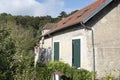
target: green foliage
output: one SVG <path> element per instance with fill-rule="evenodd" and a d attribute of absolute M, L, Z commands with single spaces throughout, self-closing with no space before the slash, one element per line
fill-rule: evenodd
<path fill-rule="evenodd" d="M 62 62 L 50 62 L 48 65 L 48 69 L 53 72 L 58 71 L 59 71 L 65 75 L 65 76 L 74 80 L 84 80 L 88 79 L 92 80 L 92 77 L 93 73 L 88 71 L 89 70 L 81 69 L 77 69 L 73 67 L 69 67 L 71 66 L 67 64 Z"/>
<path fill-rule="evenodd" d="M 59 16 L 60 18 L 64 18 L 68 16 L 66 12 L 64 11 L 62 11 Z"/>
<path fill-rule="evenodd" d="M 73 67 L 72 67 L 68 64 L 61 62 L 49 62 L 48 64 L 40 63 L 38 63 L 34 74 L 35 74 L 34 77 L 35 80 L 50 80 L 53 73 L 55 72 L 59 72 L 63 75 L 65 75 L 60 77 L 66 77 L 67 80 L 88 80 L 86 79 L 91 80 L 92 80 L 93 73 L 88 71 L 84 69 L 77 69 Z"/>
<path fill-rule="evenodd" d="M 11 64 L 11 68 L 13 72 L 14 70 L 13 76 L 15 80 L 35 80 L 33 79 L 34 77 L 35 72 L 33 71 L 35 71 L 32 63 L 33 63 L 33 57 L 32 59 L 30 54 L 29 56 L 25 56 L 20 59 L 18 60 L 20 61 L 16 60 Z"/>
<path fill-rule="evenodd" d="M 65 76 L 72 78 L 73 78 L 75 72 L 76 74 L 77 70 L 77 69 L 71 67 L 67 64 L 65 64 L 61 62 L 51 62 L 47 65 L 40 66 L 35 69 L 33 66 L 34 55 L 33 48 L 35 44 L 38 40 L 40 35 L 43 28 L 46 23 L 54 23 L 58 22 L 61 18 L 62 17 L 53 18 L 50 16 L 33 17 L 27 16 L 13 16 L 9 14 L 3 13 L 1 14 L 0 15 L 0 80 L 38 80 L 50 80 L 51 76 L 52 73 L 57 70 L 65 74 Z M 62 13 L 59 15 L 63 16 L 67 16 L 67 14 L 66 13 Z"/>
<path fill-rule="evenodd" d="M 105 75 L 104 76 L 105 80 L 119 80 L 120 78 L 120 70 L 118 69 L 114 69 L 112 70 L 108 71 L 110 72 L 105 71 Z M 115 74 L 116 74 L 116 75 L 115 76 Z"/>
<path fill-rule="evenodd" d="M 109 75 L 107 74 L 105 78 L 107 79 L 105 80 L 114 80 L 114 76 L 113 75 Z"/>
<path fill-rule="evenodd" d="M 107 73 L 105 70 L 106 75 L 105 73 L 105 79 L 108 80 L 114 80 L 115 76 L 114 77 L 111 73 Z"/>
<path fill-rule="evenodd" d="M 57 19 L 59 18 L 53 18 L 50 16 L 45 16 L 37 17 L 23 16 L 15 16 L 16 24 L 19 25 L 20 25 L 25 28 L 31 27 L 36 30 L 38 30 L 42 28 L 47 24 L 45 23 L 54 23 L 58 21 Z"/>
<path fill-rule="evenodd" d="M 50 62 L 48 65 L 48 69 L 50 69 L 50 71 L 55 72 L 55 71 L 59 71 L 63 73 L 68 77 L 71 77 L 73 73 L 74 68 L 70 67 L 69 65 L 62 62 L 56 62 L 58 61 L 54 62 Z"/>
<path fill-rule="evenodd" d="M 12 55 L 14 54 L 15 50 L 15 46 L 13 40 L 10 38 L 9 37 L 10 34 L 9 31 L 6 30 L 5 27 L 1 27 L 0 25 L 0 80 L 10 80 L 11 79 L 12 80 L 14 78 L 10 75 L 12 74 L 10 67 L 10 63 L 12 60 Z"/>
<path fill-rule="evenodd" d="M 92 72 L 87 71 L 89 70 L 82 69 L 78 69 L 80 70 L 76 70 L 74 71 L 73 80 L 84 80 L 88 79 L 92 80 Z"/>
<path fill-rule="evenodd" d="M 39 64 L 42 66 L 37 66 L 36 69 L 36 78 L 34 79 L 39 80 L 50 80 L 51 78 L 51 74 L 52 74 L 50 70 L 51 69 L 48 69 L 47 65 L 43 64 Z"/>
<path fill-rule="evenodd" d="M 29 28 L 26 29 L 21 27 L 20 25 L 16 25 L 14 17 L 10 16 L 12 15 L 3 14 L 1 15 L 0 16 L 0 80 L 30 80 L 33 76 L 34 72 L 33 63 L 34 58 L 33 60 L 33 56 L 34 57 L 33 53 L 33 49 L 35 42 L 34 33 L 33 35 L 33 30 Z"/>

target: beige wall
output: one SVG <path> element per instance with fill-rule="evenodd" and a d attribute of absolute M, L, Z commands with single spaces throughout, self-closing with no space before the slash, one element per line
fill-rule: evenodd
<path fill-rule="evenodd" d="M 107 14 L 96 23 L 93 27 L 94 33 L 95 42 L 95 46 L 96 62 L 96 70 L 99 76 L 105 76 L 105 71 L 110 74 L 110 73 L 116 75 L 114 76 L 118 76 L 119 73 L 118 70 L 120 70 L 120 5 L 118 6 L 113 9 Z M 92 41 L 88 41 L 89 46 L 88 44 L 89 49 L 91 48 L 91 44 L 90 42 Z M 105 9 L 104 12 L 105 14 Z M 90 40 L 92 39 L 87 39 Z M 117 70 L 117 71 L 113 71 L 116 70 Z M 108 11 L 107 9 L 106 11 Z"/>
<path fill-rule="evenodd" d="M 60 56 L 59 54 L 60 58 L 59 57 L 60 61 L 62 61 L 70 64 L 71 66 L 72 64 L 72 39 L 81 39 L 81 67 L 85 68 L 84 67 L 91 69 L 90 66 L 90 60 L 87 58 L 85 57 L 88 57 L 87 52 L 88 54 L 87 50 L 86 37 L 85 35 L 87 35 L 91 32 L 86 31 L 82 29 L 83 30 L 78 30 L 66 33 L 59 35 L 53 37 L 53 43 L 51 41 L 52 39 L 51 38 L 45 39 L 44 44 L 45 42 L 44 47 L 46 48 L 50 46 L 52 46 L 54 47 L 54 42 L 59 42 L 60 44 Z M 54 57 L 54 52 L 53 54 Z M 52 43 L 52 45 L 50 44 Z M 54 51 L 54 49 L 52 50 Z M 83 64 L 84 63 L 86 64 Z"/>
<path fill-rule="evenodd" d="M 82 54 L 86 53 L 85 51 L 88 49 L 87 48 L 86 43 L 86 39 L 83 33 L 85 33 L 85 31 L 83 30 L 76 30 L 78 31 L 74 31 L 67 33 L 62 34 L 58 36 L 56 36 L 52 39 L 55 41 L 59 41 L 60 43 L 60 60 L 68 63 L 71 65 L 72 65 L 72 39 L 76 39 L 80 38 L 81 40 L 81 54 L 82 52 L 81 56 L 81 58 L 85 57 L 82 55 Z M 84 51 L 83 49 L 87 49 Z M 81 59 L 81 61 L 82 60 L 84 59 Z"/>
<path fill-rule="evenodd" d="M 118 68 L 120 71 L 120 5 L 118 6 L 111 10 L 110 9 L 108 14 L 106 10 L 103 10 L 103 13 L 106 11 L 107 14 L 100 14 L 100 15 L 104 15 L 104 17 L 100 17 L 102 18 L 96 23 L 92 22 L 89 24 L 93 24 L 94 35 L 95 41 L 95 45 L 96 63 L 96 70 L 99 76 L 97 77 L 105 76 L 105 70 L 108 73 L 113 73 L 118 74 L 118 72 L 113 72 L 113 70 L 117 70 Z M 51 38 L 45 39 L 45 42 L 44 47 L 50 47 L 48 46 L 54 47 L 53 43 L 59 41 L 60 43 L 60 61 L 63 61 L 72 65 L 72 39 L 79 38 L 82 40 L 81 43 L 81 67 L 90 70 L 91 72 L 93 68 L 92 67 L 93 63 L 92 62 L 93 58 L 92 55 L 93 51 L 92 50 L 91 31 L 89 31 L 82 29 L 78 29 L 76 30 L 75 30 L 58 35 L 54 36 Z M 53 55 L 51 56 L 54 56 L 54 52 Z M 97 16 L 99 17 L 99 15 Z"/>

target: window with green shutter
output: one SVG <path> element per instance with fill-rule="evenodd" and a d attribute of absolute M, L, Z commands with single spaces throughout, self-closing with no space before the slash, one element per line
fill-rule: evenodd
<path fill-rule="evenodd" d="M 54 42 L 54 61 L 59 61 L 59 42 Z"/>
<path fill-rule="evenodd" d="M 72 66 L 75 66 L 76 68 L 80 67 L 80 61 L 81 63 L 80 58 L 80 53 L 81 55 L 80 51 L 81 53 L 80 48 L 80 39 L 73 39 L 72 42 Z"/>

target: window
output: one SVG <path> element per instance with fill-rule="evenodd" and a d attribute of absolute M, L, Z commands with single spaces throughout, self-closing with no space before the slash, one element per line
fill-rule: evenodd
<path fill-rule="evenodd" d="M 80 62 L 81 58 L 80 60 L 81 56 L 80 58 L 81 54 L 80 51 L 81 53 L 81 43 L 80 39 L 73 39 L 72 42 L 72 66 L 76 67 L 76 68 L 80 67 L 81 60 Z"/>
<path fill-rule="evenodd" d="M 54 42 L 54 61 L 59 61 L 59 42 Z"/>

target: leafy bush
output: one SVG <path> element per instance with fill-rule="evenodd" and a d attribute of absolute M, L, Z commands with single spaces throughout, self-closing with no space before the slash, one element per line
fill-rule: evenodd
<path fill-rule="evenodd" d="M 114 76 L 110 75 L 106 75 L 106 80 L 114 80 Z"/>
<path fill-rule="evenodd" d="M 60 71 L 62 73 L 67 77 L 73 80 L 84 80 L 88 79 L 92 80 L 93 72 L 89 72 L 88 70 L 82 69 L 77 69 L 73 67 L 70 67 L 70 65 L 62 62 L 51 62 L 46 66 L 48 66 L 48 70 L 52 73 L 56 71 Z"/>
<path fill-rule="evenodd" d="M 87 71 L 89 70 L 81 69 L 78 70 L 76 69 L 73 76 L 73 80 L 84 80 L 88 79 L 92 80 L 92 72 Z"/>
<path fill-rule="evenodd" d="M 108 80 L 114 80 L 115 76 L 113 75 L 111 74 L 113 73 L 107 73 L 107 71 L 105 71 L 106 75 L 105 73 L 105 79 Z M 114 69 L 114 71 L 115 71 L 115 70 Z"/>
<path fill-rule="evenodd" d="M 70 77 L 73 75 L 74 68 L 70 67 L 71 66 L 67 64 L 62 62 L 51 62 L 48 64 L 48 68 L 52 73 L 56 71 L 59 71 L 65 75 L 65 76 Z"/>
<path fill-rule="evenodd" d="M 47 67 L 48 66 L 43 66 L 45 67 L 36 67 L 36 76 L 35 80 L 50 80 L 51 76 L 51 72 L 50 71 Z"/>

